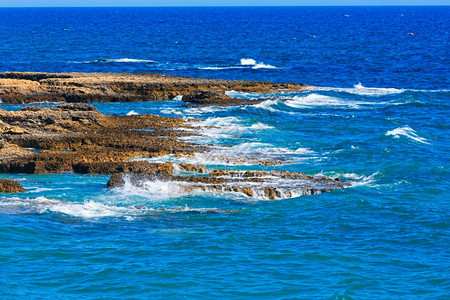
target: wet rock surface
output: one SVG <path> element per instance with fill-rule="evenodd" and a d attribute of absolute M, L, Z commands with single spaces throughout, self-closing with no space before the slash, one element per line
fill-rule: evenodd
<path fill-rule="evenodd" d="M 205 90 L 203 91 L 196 91 L 184 96 L 183 96 L 182 100 L 187 103 L 185 106 L 200 106 L 204 105 L 225 106 L 234 106 L 254 104 L 261 103 L 267 99 L 262 99 L 250 100 L 246 99 L 232 98 L 226 95 L 224 91 L 216 90 L 218 91 L 211 91 Z"/>
<path fill-rule="evenodd" d="M 2 179 L 0 179 L 0 193 L 17 193 L 25 191 L 25 190 L 20 183 L 12 180 Z"/>
<path fill-rule="evenodd" d="M 265 171 L 213 170 L 206 176 L 178 176 L 170 173 L 171 168 L 167 167 L 168 163 L 162 164 L 154 163 L 148 171 L 139 172 L 117 173 L 112 176 L 107 184 L 109 188 L 124 187 L 127 183 L 138 188 L 146 189 L 147 182 L 160 180 L 171 183 L 178 193 L 221 192 L 226 192 L 240 193 L 250 197 L 265 200 L 275 200 L 322 193 L 331 191 L 349 186 L 350 185 L 339 180 L 323 176 L 313 176 L 304 174 L 299 172 L 277 171 Z M 205 170 L 206 166 L 198 166 L 198 170 Z"/>
<path fill-rule="evenodd" d="M 238 80 L 229 80 L 194 78 L 154 74 L 116 73 L 45 73 L 23 72 L 1 72 L 0 77 L 0 99 L 5 103 L 27 103 L 47 101 L 52 102 L 123 102 L 169 100 L 179 95 L 183 95 L 186 102 L 197 105 L 239 105 L 249 100 L 236 99 L 226 96 L 222 91 L 229 90 L 247 92 L 268 93 L 283 90 L 301 90 L 306 85 L 290 83 L 280 84 L 269 82 Z"/>

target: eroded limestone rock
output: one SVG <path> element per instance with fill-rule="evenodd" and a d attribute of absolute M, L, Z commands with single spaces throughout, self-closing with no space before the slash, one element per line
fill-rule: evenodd
<path fill-rule="evenodd" d="M 139 172 L 117 173 L 112 176 L 107 185 L 111 188 L 123 187 L 127 182 L 137 188 L 145 189 L 148 181 L 162 181 L 171 185 L 177 192 L 189 194 L 207 192 L 226 192 L 240 193 L 253 198 L 265 200 L 275 200 L 322 193 L 346 187 L 349 183 L 344 183 L 339 180 L 323 176 L 313 176 L 304 174 L 299 172 L 277 171 L 261 171 L 213 170 L 206 176 L 176 176 L 170 173 L 170 168 L 166 168 L 168 163 L 162 164 L 155 163 L 148 171 Z M 160 173 L 159 168 L 165 168 L 166 172 Z M 199 170 L 203 170 L 203 166 L 199 166 Z"/>
<path fill-rule="evenodd" d="M 20 183 L 12 180 L 2 179 L 0 179 L 0 193 L 17 193 L 25 191 L 25 190 Z"/>
<path fill-rule="evenodd" d="M 4 103 L 26 103 L 47 101 L 52 102 L 122 102 L 168 100 L 172 99 L 178 95 L 184 95 L 183 100 L 191 98 L 190 102 L 195 104 L 218 105 L 239 105 L 243 100 L 230 98 L 220 91 L 229 90 L 248 92 L 267 93 L 285 90 L 297 91 L 303 89 L 306 85 L 289 83 L 285 84 L 279 84 L 268 82 L 241 80 L 229 80 L 194 78 L 154 74 L 114 73 L 56 73 L 12 72 L 1 72 L 0 77 L 0 97 Z M 200 90 L 202 94 L 194 94 Z"/>

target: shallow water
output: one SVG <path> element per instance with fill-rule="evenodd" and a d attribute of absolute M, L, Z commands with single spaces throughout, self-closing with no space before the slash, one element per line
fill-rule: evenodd
<path fill-rule="evenodd" d="M 229 169 L 269 169 L 232 159 L 281 159 L 285 164 L 271 168 L 338 177 L 352 183 L 352 187 L 323 194 L 273 201 L 263 201 L 240 194 L 208 193 L 184 194 L 171 182 L 151 182 L 139 189 L 130 185 L 114 190 L 105 189 L 109 176 L 66 174 L 38 175 L 4 174 L 0 177 L 19 180 L 28 191 L 14 195 L 2 195 L 0 202 L 0 290 L 5 298 L 42 297 L 52 293 L 63 298 L 86 297 L 208 297 L 325 298 L 342 299 L 365 298 L 446 298 L 449 294 L 449 214 L 448 210 L 449 150 L 448 55 L 445 44 L 448 39 L 448 8 L 249 8 L 117 9 L 0 9 L 1 70 L 147 72 L 194 76 L 304 82 L 317 85 L 306 92 L 263 95 L 275 98 L 259 104 L 235 107 L 185 108 L 179 98 L 170 101 L 127 103 L 93 103 L 101 112 L 119 114 L 137 113 L 203 119 L 194 129 L 202 135 L 190 139 L 195 142 L 218 145 L 213 152 L 184 159 L 190 162 Z M 262 95 L 229 92 L 229 96 L 253 99 Z M 23 106 L 1 104 L 2 109 L 16 110 Z M 152 161 L 176 161 L 180 159 L 167 156 Z"/>

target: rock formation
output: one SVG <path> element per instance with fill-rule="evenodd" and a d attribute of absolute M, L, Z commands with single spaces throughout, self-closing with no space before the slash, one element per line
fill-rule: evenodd
<path fill-rule="evenodd" d="M 17 193 L 25 191 L 25 190 L 20 183 L 16 182 L 16 181 L 4 179 L 0 179 L 0 193 Z"/>
<path fill-rule="evenodd" d="M 339 180 L 321 176 L 316 177 L 297 172 L 275 171 L 262 171 L 210 170 L 206 167 L 187 163 L 153 163 L 135 160 L 169 155 L 186 158 L 200 152 L 211 150 L 212 146 L 204 146 L 184 141 L 179 137 L 195 135 L 195 127 L 182 119 L 150 115 L 135 115 L 127 116 L 105 115 L 96 110 L 92 105 L 80 103 L 65 103 L 53 108 L 31 106 L 15 111 L 0 110 L 0 172 L 38 174 L 70 171 L 86 174 L 113 174 L 107 185 L 111 188 L 131 184 L 137 188 L 145 188 L 147 181 L 164 181 L 170 183 L 181 193 L 214 192 L 227 192 L 240 193 L 253 198 L 272 200 L 326 192 L 348 186 Z M 281 89 L 302 89 L 302 85 L 263 82 L 198 79 L 146 74 L 14 73 L 0 73 L 0 97 L 3 102 L 22 103 L 41 101 L 84 102 L 101 101 L 146 101 L 170 99 L 178 95 L 184 95 L 183 100 L 191 105 L 240 105 L 251 100 L 229 98 L 223 91 L 231 89 L 252 92 L 268 92 Z M 0 180 L 0 191 L 22 191 L 21 184 Z M 259 163 L 265 166 L 281 164 L 275 160 Z M 242 163 L 248 158 L 239 158 Z"/>
<path fill-rule="evenodd" d="M 168 100 L 172 99 L 178 95 L 188 96 L 191 103 L 199 104 L 232 105 L 231 102 L 238 103 L 242 101 L 238 99 L 232 100 L 221 92 L 228 90 L 248 92 L 268 93 L 281 90 L 301 90 L 305 85 L 292 83 L 282 84 L 267 82 L 240 80 L 227 80 L 194 78 L 152 74 L 114 73 L 46 73 L 20 72 L 2 72 L 0 76 L 0 100 L 6 103 L 26 103 L 47 101 L 52 102 L 122 102 Z"/>
<path fill-rule="evenodd" d="M 180 118 L 171 118 L 149 115 L 119 116 L 101 114 L 93 106 L 85 104 L 62 104 L 55 108 L 27 107 L 15 112 L 0 110 L 0 134 L 2 142 L 0 149 L 0 172 L 7 173 L 49 173 L 65 171 L 73 171 L 81 173 L 89 173 L 110 174 L 116 172 L 123 172 L 130 168 L 137 169 L 141 168 L 142 162 L 131 162 L 131 158 L 160 156 L 170 154 L 178 155 L 191 153 L 202 149 L 202 147 L 180 141 L 177 137 L 189 134 L 176 129 L 189 126 Z"/>
<path fill-rule="evenodd" d="M 115 188 L 124 186 L 127 182 L 137 188 L 145 189 L 147 181 L 153 181 L 158 180 L 170 182 L 179 193 L 220 192 L 229 192 L 240 193 L 250 197 L 266 200 L 271 200 L 282 199 L 307 195 L 318 194 L 349 186 L 338 179 L 334 179 L 323 176 L 311 176 L 298 172 L 276 171 L 257 171 L 213 170 L 206 176 L 198 176 L 194 175 L 182 176 L 173 174 L 173 167 L 171 168 L 168 163 L 162 164 L 154 163 L 146 170 L 141 170 L 140 172 L 120 173 L 113 174 L 107 184 L 108 187 Z M 203 174 L 203 170 L 207 168 L 201 165 L 199 169 Z"/>

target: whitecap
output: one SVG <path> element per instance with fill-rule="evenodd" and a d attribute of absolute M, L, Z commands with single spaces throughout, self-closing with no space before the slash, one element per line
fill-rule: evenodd
<path fill-rule="evenodd" d="M 277 69 L 278 67 L 269 64 L 265 64 L 261 62 L 257 62 L 257 61 L 251 58 L 242 58 L 240 61 L 240 65 L 243 66 L 252 66 L 252 69 Z"/>
<path fill-rule="evenodd" d="M 259 122 L 259 123 L 254 124 L 247 128 L 250 128 L 248 129 L 260 130 L 273 129 L 274 127 Z"/>
<path fill-rule="evenodd" d="M 170 182 L 164 181 L 146 181 L 142 183 L 141 189 L 136 189 L 136 186 L 132 184 L 128 176 L 123 177 L 125 184 L 121 187 L 114 190 L 119 193 L 122 198 L 127 198 L 135 196 L 145 197 L 147 201 L 159 202 L 174 198 L 180 197 L 182 195 L 178 186 L 174 185 Z M 151 190 L 151 194 L 147 193 Z"/>
<path fill-rule="evenodd" d="M 249 58 L 243 58 L 240 60 L 240 64 L 244 66 L 252 66 L 257 64 L 256 60 Z"/>
<path fill-rule="evenodd" d="M 385 136 L 392 136 L 397 139 L 401 138 L 400 137 L 400 136 L 404 136 L 417 142 L 425 144 L 430 144 L 426 139 L 418 135 L 415 130 L 414 130 L 410 127 L 407 124 L 406 126 L 400 127 L 393 130 L 387 132 Z"/>
<path fill-rule="evenodd" d="M 337 106 L 354 108 L 358 108 L 360 104 L 368 104 L 368 102 L 356 102 L 348 100 L 344 100 L 339 98 L 322 95 L 313 93 L 306 96 L 296 96 L 285 102 L 286 105 L 295 108 L 302 108 L 314 106 Z"/>
<path fill-rule="evenodd" d="M 195 153 L 193 155 L 179 156 L 168 155 L 156 158 L 147 158 L 133 159 L 137 161 L 166 162 L 170 162 L 181 163 L 185 162 L 198 165 L 250 166 L 271 163 L 279 164 L 290 163 L 298 163 L 307 159 L 317 159 L 313 156 L 315 152 L 307 148 L 302 148 L 292 149 L 281 147 L 276 147 L 270 143 L 250 142 L 246 142 L 233 146 L 216 146 L 211 148 L 210 151 Z"/>
<path fill-rule="evenodd" d="M 333 172 L 322 172 L 314 176 L 324 176 L 343 179 L 347 182 L 350 183 L 350 187 L 363 186 L 373 186 L 372 184 L 376 181 L 375 177 L 380 173 L 377 171 L 370 175 L 362 175 L 354 173 L 339 173 L 335 172 L 331 171 Z"/>
<path fill-rule="evenodd" d="M 231 91 L 225 91 L 225 94 L 230 97 L 231 97 L 240 98 L 238 97 L 244 98 L 255 94 L 256 93 L 241 92 L 233 90 L 229 90 Z"/>
<path fill-rule="evenodd" d="M 8 211 L 30 212 L 42 214 L 50 212 L 86 219 L 95 219 L 108 217 L 121 218 L 128 220 L 132 220 L 138 217 L 143 217 L 152 214 L 158 213 L 198 212 L 203 213 L 212 212 L 221 213 L 230 211 L 223 210 L 216 208 L 198 208 L 185 206 L 167 207 L 162 207 L 156 208 L 145 205 L 138 205 L 120 206 L 107 204 L 93 200 L 82 202 L 77 202 L 54 200 L 43 197 L 38 197 L 34 199 L 22 199 L 18 198 L 0 199 L 0 207 Z M 134 187 L 134 190 L 140 190 L 142 194 L 150 195 L 154 194 L 152 189 Z M 161 184 L 161 181 L 155 181 L 154 184 Z M 150 183 L 144 182 L 148 186 Z"/>
<path fill-rule="evenodd" d="M 260 63 L 256 64 L 256 65 L 251 68 L 253 69 L 277 69 L 278 67 L 268 64 Z"/>
<path fill-rule="evenodd" d="M 145 59 L 140 59 L 124 58 L 120 58 L 118 59 L 102 59 L 94 61 L 96 62 L 105 62 L 122 63 L 154 63 L 157 61 Z"/>
<path fill-rule="evenodd" d="M 326 91 L 343 92 L 347 93 L 360 95 L 365 96 L 375 96 L 390 95 L 399 94 L 407 91 L 403 89 L 391 88 L 380 88 L 364 87 L 360 82 L 352 88 L 329 87 L 317 87 L 313 86 L 309 87 L 306 87 L 306 90 L 311 91 Z"/>
<path fill-rule="evenodd" d="M 278 100 L 267 100 L 255 105 L 252 106 L 255 108 L 263 109 L 268 111 L 275 112 L 280 111 L 276 109 L 272 106 L 276 106 L 279 102 Z"/>
<path fill-rule="evenodd" d="M 126 114 L 127 116 L 138 115 L 140 114 L 138 113 L 133 110 L 132 110 Z"/>
<path fill-rule="evenodd" d="M 190 125 L 197 129 L 196 131 L 201 136 L 192 136 L 184 137 L 181 139 L 194 140 L 201 143 L 206 137 L 206 141 L 202 142 L 210 142 L 212 138 L 213 140 L 225 138 L 230 138 L 239 137 L 240 134 L 247 133 L 253 131 L 258 131 L 270 129 L 273 129 L 273 127 L 266 124 L 260 122 L 253 124 L 249 126 L 244 125 L 240 119 L 236 117 L 218 117 L 214 118 L 209 118 L 203 121 L 197 122 L 192 122 Z"/>
<path fill-rule="evenodd" d="M 202 116 L 200 115 L 211 113 L 226 111 L 230 109 L 231 107 L 210 106 L 206 106 L 204 107 L 199 107 L 183 108 L 185 107 L 177 108 L 166 108 L 161 110 L 160 112 L 164 114 L 171 115 L 183 116 L 188 117 L 188 116 L 193 117 Z"/>
<path fill-rule="evenodd" d="M 215 66 L 217 67 L 201 67 L 198 69 L 207 70 L 220 70 L 237 69 L 242 69 L 242 67 L 236 66 L 225 66 L 221 67 Z"/>

